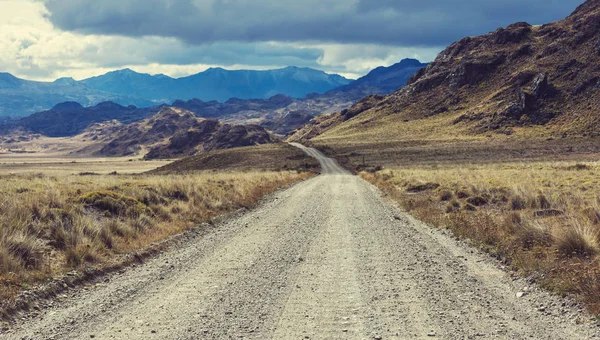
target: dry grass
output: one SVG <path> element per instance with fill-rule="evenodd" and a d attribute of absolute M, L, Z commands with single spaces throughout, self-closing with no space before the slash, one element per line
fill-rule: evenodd
<path fill-rule="evenodd" d="M 118 260 L 120 256 L 146 247 L 155 242 L 188 229 L 196 224 L 209 221 L 216 216 L 243 207 L 249 207 L 262 197 L 281 187 L 311 176 L 312 174 L 294 171 L 275 172 L 201 173 L 181 175 L 27 175 L 0 176 L 0 299 L 12 298 L 21 290 L 73 269 L 80 269 L 92 265 L 100 267 Z"/>
<path fill-rule="evenodd" d="M 569 292 L 578 294 L 594 313 L 600 312 L 600 266 L 600 164 L 594 162 L 582 163 L 558 161 L 550 162 L 537 161 L 488 164 L 418 165 L 375 172 L 362 172 L 360 176 L 380 187 L 413 215 L 437 226 L 452 229 L 457 236 L 474 240 L 483 248 L 503 258 L 505 262 L 525 275 L 537 277 L 540 283 L 548 288 L 561 293 Z"/>
<path fill-rule="evenodd" d="M 212 151 L 199 154 L 195 156 L 185 158 L 157 169 L 153 172 L 159 174 L 179 173 L 192 171 L 205 170 L 225 170 L 234 168 L 236 171 L 245 170 L 249 170 L 253 171 L 260 170 L 284 170 L 317 171 L 319 168 L 319 163 L 315 159 L 308 156 L 301 150 L 286 143 L 276 143 L 274 144 L 267 144 L 249 147 L 244 147 Z"/>

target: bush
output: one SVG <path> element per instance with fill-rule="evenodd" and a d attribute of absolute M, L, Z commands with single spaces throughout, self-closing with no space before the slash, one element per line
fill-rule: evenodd
<path fill-rule="evenodd" d="M 452 202 L 449 202 L 446 208 L 446 212 L 448 213 L 452 213 L 457 212 L 460 208 L 460 204 L 458 201 L 454 200 L 450 201 Z"/>
<path fill-rule="evenodd" d="M 522 197 L 518 195 L 515 195 L 511 197 L 509 201 L 509 204 L 512 210 L 522 210 L 526 208 L 526 201 Z"/>
<path fill-rule="evenodd" d="M 463 206 L 463 210 L 471 211 L 475 211 L 478 209 L 475 206 L 469 203 L 465 203 Z"/>
<path fill-rule="evenodd" d="M 443 201 L 450 201 L 453 197 L 453 193 L 450 191 L 446 190 L 440 193 L 440 200 Z"/>
<path fill-rule="evenodd" d="M 474 197 L 472 197 L 467 199 L 466 202 L 476 207 L 482 206 L 488 204 L 488 202 L 485 198 L 478 196 Z"/>
<path fill-rule="evenodd" d="M 468 198 L 470 195 L 467 191 L 461 190 L 460 190 L 456 192 L 456 196 L 460 199 Z"/>
<path fill-rule="evenodd" d="M 405 191 L 413 193 L 421 192 L 429 190 L 433 190 L 437 189 L 440 185 L 436 183 L 424 183 L 426 184 L 421 184 L 411 185 L 413 184 L 408 185 L 407 190 Z"/>
<path fill-rule="evenodd" d="M 560 231 L 556 237 L 556 246 L 560 253 L 568 257 L 588 257 L 597 254 L 599 249 L 598 238 L 598 231 L 595 227 L 588 225 L 582 225 L 575 223 L 572 225 L 567 227 Z"/>
<path fill-rule="evenodd" d="M 89 207 L 106 213 L 111 216 L 119 216 L 136 217 L 148 211 L 146 206 L 134 198 L 130 197 L 110 191 L 96 191 L 85 194 L 76 199 L 77 202 L 82 203 Z"/>

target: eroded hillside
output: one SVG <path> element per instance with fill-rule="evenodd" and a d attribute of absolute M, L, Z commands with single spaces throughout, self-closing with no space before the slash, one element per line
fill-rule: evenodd
<path fill-rule="evenodd" d="M 465 38 L 449 46 L 429 65 L 413 76 L 406 87 L 370 105 L 370 110 L 362 110 L 364 103 L 357 104 L 353 110 L 365 111 L 355 117 L 342 112 L 318 118 L 302 129 L 293 139 L 321 135 L 318 139 L 406 139 L 411 138 L 438 139 L 474 137 L 499 134 L 546 137 L 569 135 L 596 136 L 600 122 L 598 112 L 600 100 L 600 1 L 590 0 L 581 5 L 573 14 L 561 21 L 539 26 L 532 26 L 526 23 L 517 23 L 482 36 Z"/>

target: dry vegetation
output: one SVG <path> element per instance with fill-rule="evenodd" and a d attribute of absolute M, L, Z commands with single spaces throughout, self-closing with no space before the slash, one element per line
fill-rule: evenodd
<path fill-rule="evenodd" d="M 146 247 L 152 243 L 181 232 L 199 223 L 209 221 L 216 216 L 239 208 L 251 206 L 265 195 L 281 187 L 311 176 L 309 172 L 289 171 L 254 172 L 199 173 L 164 175 L 99 175 L 92 173 L 53 175 L 32 174 L 18 175 L 5 175 L 0 177 L 0 300 L 10 299 L 20 291 L 71 270 L 92 266 L 101 267 L 117 261 L 126 254 Z"/>
<path fill-rule="evenodd" d="M 190 171 L 205 170 L 217 170 L 236 169 L 236 171 L 247 170 L 264 170 L 275 171 L 284 170 L 317 171 L 319 168 L 319 162 L 308 156 L 301 150 L 285 143 L 278 143 L 274 144 L 267 144 L 249 147 L 245 147 L 222 150 L 217 150 L 182 159 L 152 171 L 157 174 L 161 174 L 178 173 Z"/>
<path fill-rule="evenodd" d="M 544 286 L 559 293 L 577 293 L 594 313 L 600 311 L 600 164 L 596 162 L 579 163 L 564 161 L 545 162 L 532 161 L 480 164 L 459 163 L 439 165 L 416 165 L 374 172 L 360 172 L 363 178 L 377 185 L 416 217 L 440 227 L 449 228 L 459 237 L 471 239 L 483 248 L 494 254 L 523 274 L 532 277 Z"/>

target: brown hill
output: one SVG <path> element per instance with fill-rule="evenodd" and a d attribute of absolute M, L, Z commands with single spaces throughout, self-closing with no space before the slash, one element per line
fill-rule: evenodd
<path fill-rule="evenodd" d="M 379 100 L 367 99 L 349 110 L 317 118 L 299 131 L 292 139 L 311 138 L 319 135 L 318 139 L 387 140 L 423 139 L 477 138 L 498 133 L 526 137 L 549 137 L 575 134 L 597 136 L 600 125 L 599 103 L 600 96 L 600 0 L 589 0 L 564 20 L 540 26 L 532 26 L 526 23 L 517 23 L 482 36 L 465 38 L 451 45 L 438 55 L 435 61 L 413 76 L 406 87 Z"/>
<path fill-rule="evenodd" d="M 87 140 L 96 140 L 96 143 L 84 149 L 81 153 L 92 153 L 97 156 L 126 156 L 145 155 L 146 159 L 182 157 L 192 155 L 198 152 L 220 149 L 269 143 L 273 142 L 273 137 L 261 127 L 253 125 L 243 126 L 222 123 L 215 119 L 207 119 L 197 118 L 194 113 L 179 108 L 163 107 L 158 113 L 142 121 L 126 125 L 115 123 L 96 124 L 91 126 L 76 138 Z"/>
<path fill-rule="evenodd" d="M 257 125 L 235 125 L 222 123 L 215 119 L 205 119 L 200 121 L 189 129 L 177 132 L 166 144 L 156 146 L 143 158 L 148 159 L 157 159 L 176 158 L 194 155 L 200 152 L 249 146 L 273 143 L 275 140 L 265 129 Z"/>

